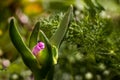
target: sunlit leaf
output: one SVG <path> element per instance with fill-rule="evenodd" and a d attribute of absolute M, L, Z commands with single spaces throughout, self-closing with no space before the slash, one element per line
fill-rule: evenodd
<path fill-rule="evenodd" d="M 60 44 L 64 37 L 69 25 L 69 21 L 70 22 L 73 10 L 73 7 L 71 5 L 68 11 L 63 18 L 61 22 L 59 27 L 54 35 L 51 37 L 50 42 L 58 48 L 60 45 Z"/>
<path fill-rule="evenodd" d="M 14 18 L 12 18 L 10 22 L 10 26 L 9 30 L 11 41 L 12 39 L 12 42 L 17 50 L 18 50 L 22 57 L 25 64 L 31 69 L 35 68 L 33 67 L 38 67 L 36 58 L 35 57 L 31 52 L 30 50 L 26 45 L 22 39 L 20 34 L 17 29 L 16 22 Z"/>
<path fill-rule="evenodd" d="M 45 33 L 40 30 L 40 33 L 39 33 L 39 39 L 40 39 L 40 41 L 44 42 L 45 43 L 45 47 L 43 51 L 41 51 L 41 53 L 39 54 L 39 56 L 36 56 L 40 58 L 39 61 L 40 61 L 40 63 L 42 63 L 42 64 L 47 64 L 47 62 L 46 61 L 48 60 L 49 62 L 53 62 L 48 59 L 52 58 L 51 54 L 52 55 L 52 52 L 51 52 L 51 44 L 49 42 L 48 38 L 46 37 L 46 35 L 44 34 Z M 46 63 L 45 63 L 46 62 Z"/>

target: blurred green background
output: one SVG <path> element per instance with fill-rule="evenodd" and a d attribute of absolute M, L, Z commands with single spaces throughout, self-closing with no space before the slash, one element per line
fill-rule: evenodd
<path fill-rule="evenodd" d="M 10 17 L 14 16 L 17 19 L 19 27 L 18 27 L 20 32 L 27 44 L 28 39 L 36 21 L 40 20 L 41 22 L 41 27 L 48 37 L 50 37 L 55 31 L 57 27 L 58 26 L 63 14 L 68 8 L 71 4 L 74 6 L 73 19 L 70 25 L 70 27 L 62 44 L 60 48 L 59 54 L 59 58 L 58 63 L 55 67 L 54 78 L 53 80 L 120 80 L 120 25 L 120 0 L 5 0 L 1 0 L 0 3 L 0 80 L 33 80 L 32 74 L 30 70 L 25 66 L 20 56 L 11 42 L 10 39 L 8 29 L 9 31 L 9 23 Z"/>

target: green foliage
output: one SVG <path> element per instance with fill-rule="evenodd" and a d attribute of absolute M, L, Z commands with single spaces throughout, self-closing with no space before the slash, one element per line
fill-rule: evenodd
<path fill-rule="evenodd" d="M 35 2 L 31 2 L 28 0 L 27 1 L 23 0 L 8 0 L 4 1 L 1 1 L 0 16 L 0 80 L 6 79 L 6 80 L 10 79 L 11 80 L 17 75 L 17 80 L 31 80 L 32 76 L 32 72 L 23 64 L 21 59 L 19 58 L 18 57 L 18 53 L 10 41 L 8 31 L 8 25 L 7 21 L 9 17 L 15 15 L 20 24 L 24 27 L 18 27 L 25 41 L 28 37 L 28 35 L 32 27 L 30 20 L 31 16 L 32 18 L 37 17 L 38 20 L 40 15 L 41 19 L 40 17 L 40 29 L 44 32 L 46 36 L 50 39 L 52 35 L 54 35 L 57 30 L 64 15 L 62 11 L 66 10 L 70 4 L 74 4 L 74 17 L 69 25 L 69 28 L 59 50 L 59 55 L 58 64 L 51 68 L 53 68 L 50 72 L 49 71 L 48 79 L 54 78 L 54 80 L 119 80 L 120 78 L 120 26 L 119 28 L 120 22 L 120 5 L 119 7 L 120 1 L 118 0 L 80 0 L 48 0 L 50 1 L 44 0 L 35 0 Z M 2 62 L 5 58 L 10 59 L 11 63 L 11 64 L 8 68 L 4 68 L 2 64 Z M 31 44 L 30 50 L 38 40 L 34 39 L 39 35 L 33 36 L 30 42 Z M 26 24 L 23 19 L 22 21 L 20 16 L 21 16 L 26 19 L 30 19 L 29 20 Z M 55 47 L 52 48 L 54 54 L 55 52 L 56 52 Z M 33 8 L 32 12 L 31 10 L 31 5 Z M 36 31 L 36 32 L 32 34 L 37 34 L 38 32 Z M 39 30 L 37 28 L 39 27 L 36 27 L 36 30 Z M 43 12 L 42 15 L 39 13 Z M 50 73 L 55 73 L 53 77 L 53 74 Z M 56 11 L 61 11 L 59 12 L 54 12 Z M 24 42 L 29 42 L 28 40 Z M 52 56 L 57 55 L 55 54 Z M 55 66 L 55 70 L 52 70 L 54 69 Z M 45 18 L 42 17 L 45 16 Z M 39 16 L 37 15 L 40 14 Z"/>
<path fill-rule="evenodd" d="M 61 22 L 59 27 L 55 33 L 50 39 L 51 44 L 55 45 L 58 49 L 60 45 L 68 29 L 69 28 L 65 26 L 69 26 L 72 16 L 73 10 L 72 4 L 71 6 L 64 16 Z"/>
<path fill-rule="evenodd" d="M 75 17 L 70 24 L 70 26 L 67 33 L 65 39 L 64 37 L 64 42 L 60 48 L 61 48 L 60 53 L 59 62 L 58 66 L 60 66 L 59 70 L 56 71 L 62 71 L 62 73 L 66 72 L 70 74 L 72 77 L 73 78 L 78 75 L 83 77 L 83 79 L 85 79 L 84 75 L 88 72 L 91 72 L 92 76 L 93 75 L 92 79 L 96 80 L 98 74 L 103 79 L 109 80 L 113 78 L 114 80 L 114 76 L 118 76 L 119 74 L 120 73 L 116 71 L 119 70 L 119 61 L 120 55 L 119 56 L 120 49 L 119 51 L 120 45 L 119 47 L 120 42 L 119 29 L 117 32 L 117 30 L 112 22 L 112 20 L 110 19 L 102 18 L 99 13 L 95 13 L 94 17 L 91 17 L 90 13 L 88 13 L 84 15 L 84 18 L 79 17 L 83 14 L 79 14 L 81 15 Z M 50 18 L 41 20 L 41 29 L 44 31 L 48 30 L 45 32 L 47 36 L 51 36 L 55 31 L 58 27 L 59 23 L 61 20 L 62 15 L 60 14 L 58 14 L 53 17 L 54 18 L 48 17 Z M 114 75 L 109 78 L 106 76 L 112 74 L 115 73 L 115 75 Z M 56 76 L 60 76 L 60 74 L 61 73 L 56 72 Z M 105 71 L 108 71 L 108 74 L 104 74 Z M 103 69 L 101 69 L 101 65 L 103 65 Z M 80 69 L 80 71 L 77 70 Z M 59 75 L 57 75 L 58 73 Z"/>
<path fill-rule="evenodd" d="M 33 72 L 34 78 L 36 80 L 42 80 L 46 78 L 48 73 L 53 66 L 57 63 L 58 56 L 58 52 L 59 46 L 63 39 L 65 35 L 68 28 L 68 23 L 69 25 L 72 16 L 73 8 L 71 5 L 70 7 L 64 16 L 61 22 L 60 21 L 60 26 L 56 31 L 54 35 L 52 36 L 50 40 L 47 38 L 43 31 L 39 29 L 40 27 L 40 23 L 38 22 L 36 23 L 35 28 L 34 28 L 32 33 L 31 34 L 29 42 L 29 47 L 25 44 L 17 28 L 18 27 L 16 23 L 16 21 L 14 17 L 12 17 L 10 21 L 10 25 L 9 32 L 11 40 L 13 44 L 20 54 L 26 66 Z M 45 48 L 43 50 L 38 52 L 37 55 L 34 55 L 31 49 L 35 46 L 36 46 L 37 42 L 38 40 L 39 42 L 39 40 L 43 42 L 44 42 L 45 46 Z M 50 74 L 52 74 L 51 72 Z"/>

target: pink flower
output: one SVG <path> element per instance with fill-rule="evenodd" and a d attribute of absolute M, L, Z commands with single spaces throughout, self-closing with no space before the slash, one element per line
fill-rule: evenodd
<path fill-rule="evenodd" d="M 45 44 L 42 42 L 38 42 L 40 43 L 37 43 L 36 47 L 35 45 L 32 51 L 35 56 L 42 50 L 45 48 Z"/>

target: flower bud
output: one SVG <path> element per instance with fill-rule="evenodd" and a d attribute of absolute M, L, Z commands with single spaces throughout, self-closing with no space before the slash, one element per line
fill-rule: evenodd
<path fill-rule="evenodd" d="M 45 44 L 42 42 L 40 42 L 38 43 L 37 44 L 33 49 L 32 51 L 35 56 L 39 53 L 41 53 L 39 52 L 45 48 Z"/>

